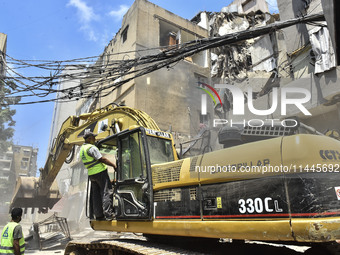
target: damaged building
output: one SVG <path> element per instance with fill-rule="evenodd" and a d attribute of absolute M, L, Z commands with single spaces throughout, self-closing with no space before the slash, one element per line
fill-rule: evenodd
<path fill-rule="evenodd" d="M 274 53 L 274 46 L 272 42 L 271 35 L 263 35 L 263 36 L 245 41 L 240 42 L 230 45 L 225 45 L 211 49 L 211 75 L 213 84 L 224 82 L 240 81 L 244 80 L 248 77 L 259 76 L 270 76 L 269 72 L 273 71 L 276 67 L 276 63 Z M 272 15 L 268 13 L 263 13 L 259 11 L 255 13 L 253 11 L 249 14 L 230 13 L 228 12 L 208 13 L 206 12 L 201 14 L 206 15 L 208 22 L 206 26 L 209 30 L 210 37 L 218 37 L 233 33 L 266 25 L 274 22 L 278 20 L 278 15 Z"/>
<path fill-rule="evenodd" d="M 287 51 L 288 61 L 286 65 L 281 65 L 282 77 L 291 81 L 287 85 L 305 88 L 311 91 L 312 97 L 309 104 L 307 106 L 312 115 L 310 116 L 299 116 L 306 123 L 323 132 L 333 129 L 339 130 L 339 111 L 338 96 L 340 91 L 337 79 L 339 75 L 337 43 L 338 44 L 337 36 L 335 32 L 339 22 L 334 14 L 337 12 L 338 4 L 334 1 L 316 0 L 286 1 L 278 0 L 278 6 L 280 13 L 281 19 L 288 19 L 295 16 L 317 13 L 324 13 L 326 21 L 320 25 L 312 24 L 300 24 L 284 29 L 285 43 Z M 291 110 L 292 115 L 297 113 Z"/>
<path fill-rule="evenodd" d="M 293 116 L 300 118 L 304 122 L 323 132 L 329 129 L 339 129 L 339 115 L 337 78 L 338 74 L 336 46 L 337 38 L 336 32 L 337 21 L 332 10 L 336 10 L 336 1 L 306 0 L 297 1 L 287 0 L 278 0 L 279 14 L 271 14 L 264 12 L 260 8 L 245 12 L 239 5 L 233 6 L 237 1 L 217 13 L 202 12 L 192 20 L 209 30 L 210 37 L 217 37 L 232 33 L 236 38 L 239 31 L 251 30 L 268 25 L 280 20 L 284 21 L 308 15 L 324 13 L 327 22 L 311 22 L 306 24 L 302 23 L 261 35 L 255 38 L 218 47 L 211 50 L 211 76 L 212 84 L 224 84 L 235 85 L 243 91 L 246 103 L 248 98 L 252 98 L 254 107 L 260 110 L 270 109 L 273 98 L 273 88 L 278 88 L 279 97 L 281 93 L 281 88 L 298 88 L 305 89 L 311 92 L 311 99 L 303 105 L 312 115 L 306 115 L 293 105 L 287 105 L 287 113 L 283 115 L 279 105 L 272 114 L 261 116 L 255 115 L 245 107 L 245 116 L 235 116 L 232 112 L 233 97 L 229 90 L 220 89 L 220 95 L 223 99 L 223 110 L 219 105 L 215 106 L 217 115 L 221 118 L 237 121 L 245 119 L 281 119 Z M 252 89 L 252 95 L 248 95 L 248 88 Z M 292 96 L 298 99 L 300 95 Z M 244 3 L 248 1 L 239 1 Z"/>

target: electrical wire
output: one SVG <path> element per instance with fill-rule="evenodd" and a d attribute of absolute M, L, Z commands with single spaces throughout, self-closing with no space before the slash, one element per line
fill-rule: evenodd
<path fill-rule="evenodd" d="M 298 23 L 302 23 L 320 21 L 324 20 L 323 15 L 312 15 L 286 21 L 274 23 L 253 29 L 241 31 L 223 36 L 217 37 L 198 39 L 180 44 L 166 47 L 159 47 L 134 51 L 123 52 L 112 54 L 104 53 L 97 57 L 89 57 L 67 60 L 19 60 L 7 55 L 6 56 L 9 60 L 5 63 L 7 67 L 6 76 L 0 78 L 5 84 L 14 81 L 18 84 L 11 92 L 5 95 L 5 98 L 17 105 L 21 105 L 50 102 L 65 102 L 87 98 L 98 98 L 108 96 L 115 90 L 126 83 L 134 79 L 162 68 L 169 68 L 173 65 L 186 58 L 202 51 L 226 45 L 229 45 L 275 31 Z M 36 69 L 40 72 L 49 73 L 41 76 L 26 76 L 16 71 L 23 68 Z M 138 57 L 119 60 L 110 60 L 110 58 L 119 55 L 133 54 L 138 53 Z M 58 88 L 59 82 L 74 81 L 79 80 L 75 85 L 67 88 Z M 140 54 L 148 51 L 157 52 L 153 54 Z M 55 98 L 46 98 L 48 95 L 57 94 Z M 13 100 L 19 97 L 23 100 L 19 102 Z M 25 100 L 34 96 L 35 100 Z M 36 97 L 41 98 L 46 99 L 36 99 Z M 5 105 L 9 104 L 1 103 Z"/>

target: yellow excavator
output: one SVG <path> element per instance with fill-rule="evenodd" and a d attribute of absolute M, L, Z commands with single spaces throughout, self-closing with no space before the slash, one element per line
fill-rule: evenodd
<path fill-rule="evenodd" d="M 39 179 L 20 179 L 11 206 L 37 207 L 44 212 L 61 198 L 55 189 L 50 188 L 61 166 L 75 146 L 83 143 L 83 134 L 87 130 L 97 133 L 98 147 L 103 155 L 117 157 L 117 168 L 114 186 L 114 203 L 116 218 L 111 221 L 95 220 L 90 203 L 88 210 L 91 227 L 95 230 L 122 232 L 142 233 L 149 237 L 165 236 L 268 241 L 275 242 L 333 244 L 340 236 L 340 141 L 321 134 L 301 123 L 293 127 L 279 125 L 272 123 L 260 126 L 242 126 L 224 127 L 219 134 L 219 142 L 224 145 L 223 149 L 184 159 L 178 159 L 171 133 L 160 131 L 156 123 L 146 113 L 124 106 L 110 105 L 91 113 L 69 117 L 63 124 Z M 96 250 L 99 246 L 73 243 L 66 248 L 65 254 L 81 254 L 81 250 Z M 104 250 L 112 252 L 104 254 L 118 254 L 123 248 L 107 241 Z M 125 254 L 140 254 L 124 250 Z"/>

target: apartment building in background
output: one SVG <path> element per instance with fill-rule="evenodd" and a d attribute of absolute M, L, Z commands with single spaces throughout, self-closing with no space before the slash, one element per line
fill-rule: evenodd
<path fill-rule="evenodd" d="M 37 175 L 37 159 L 38 149 L 30 146 L 16 145 L 12 145 L 13 157 L 13 166 L 15 170 L 16 174 L 17 177 L 21 176 L 34 177 Z"/>
<path fill-rule="evenodd" d="M 55 104 L 52 119 L 50 135 L 49 144 L 50 149 L 54 146 L 56 137 L 57 137 L 60 129 L 65 120 L 71 116 L 76 115 L 76 109 L 77 101 L 68 101 L 70 102 L 57 103 Z M 75 173 L 79 170 L 74 170 L 72 165 L 67 164 L 63 164 L 56 178 L 58 182 L 59 189 L 62 194 L 66 194 L 71 186 L 72 188 L 72 182 L 70 182 L 72 176 L 76 176 L 80 175 Z M 80 71 L 78 66 L 66 66 L 62 73 L 65 78 L 60 80 L 58 89 L 61 90 L 66 89 L 71 87 L 75 87 L 79 86 L 80 82 L 79 73 Z M 78 181 L 73 181 L 76 185 L 78 184 Z M 77 78 L 73 78 L 74 73 Z M 83 175 L 86 174 L 83 170 Z M 57 98 L 59 95 L 57 93 Z"/>
<path fill-rule="evenodd" d="M 12 145 L 6 152 L 0 153 L 0 178 L 7 181 L 11 181 L 15 183 L 17 177 L 21 176 L 28 177 L 35 177 L 37 173 L 37 157 L 38 149 L 30 146 Z"/>
<path fill-rule="evenodd" d="M 13 177 L 15 183 L 16 178 L 20 176 L 29 177 L 35 177 L 37 173 L 37 157 L 38 149 L 30 146 L 12 145 L 6 152 L 0 153 L 0 175 L 2 179 L 11 180 L 11 176 Z"/>
<path fill-rule="evenodd" d="M 0 187 L 0 191 L 7 195 L 2 197 L 1 202 L 9 202 L 12 196 L 15 186 L 17 178 L 21 176 L 26 177 L 35 177 L 37 174 L 37 159 L 38 149 L 30 146 L 13 145 L 5 152 L 0 152 L 0 180 L 2 184 Z"/>
<path fill-rule="evenodd" d="M 53 207 L 50 213 L 58 213 L 58 216 L 64 217 L 68 219 L 68 224 L 74 229 L 83 227 L 81 223 L 82 221 L 86 221 L 85 212 L 85 205 L 87 177 L 87 171 L 79 160 L 74 160 L 69 164 L 64 163 L 60 169 L 56 177 L 56 181 L 58 185 L 59 191 L 62 196 L 61 200 Z M 56 103 L 55 105 L 52 119 L 49 143 L 50 151 L 55 144 L 55 140 L 58 136 L 61 127 L 69 116 L 77 115 L 76 110 L 77 101 L 68 101 L 70 102 Z M 58 89 L 61 90 L 79 86 L 81 82 L 80 74 L 82 70 L 77 66 L 68 65 L 62 72 L 64 78 L 60 80 Z M 74 155 L 78 154 L 78 149 L 76 151 Z"/>

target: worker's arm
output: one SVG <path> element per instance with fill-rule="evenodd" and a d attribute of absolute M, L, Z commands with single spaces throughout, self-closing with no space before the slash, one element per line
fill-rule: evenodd
<path fill-rule="evenodd" d="M 21 225 L 18 224 L 14 229 L 13 232 L 13 244 L 14 254 L 17 255 L 21 255 L 20 248 L 20 244 L 19 242 L 22 237 L 23 239 L 22 229 Z"/>
<path fill-rule="evenodd" d="M 14 239 L 13 242 L 14 254 L 17 255 L 21 255 L 19 241 L 19 239 Z"/>
<path fill-rule="evenodd" d="M 116 168 L 116 163 L 103 156 L 102 155 L 99 150 L 96 146 L 92 146 L 88 151 L 88 155 L 92 157 L 102 163 L 106 164 L 106 165 L 114 167 L 115 170 Z"/>
<path fill-rule="evenodd" d="M 112 166 L 115 170 L 116 168 L 116 164 L 107 158 L 103 156 L 97 161 L 101 161 L 100 162 L 105 164 L 109 166 Z"/>

